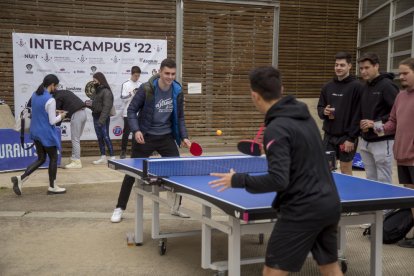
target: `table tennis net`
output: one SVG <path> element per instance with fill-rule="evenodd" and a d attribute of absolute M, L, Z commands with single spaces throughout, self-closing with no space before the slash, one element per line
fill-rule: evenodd
<path fill-rule="evenodd" d="M 263 157 L 241 156 L 235 156 L 233 157 L 200 157 L 196 158 L 192 157 L 172 158 L 161 158 L 144 160 L 143 166 L 144 176 L 158 176 L 162 177 L 173 176 L 191 176 L 208 175 L 213 172 L 222 173 L 228 172 L 232 169 L 239 173 L 252 173 L 267 172 L 267 160 Z"/>

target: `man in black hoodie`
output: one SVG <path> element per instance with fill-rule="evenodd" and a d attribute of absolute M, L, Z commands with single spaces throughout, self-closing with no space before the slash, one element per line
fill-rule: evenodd
<path fill-rule="evenodd" d="M 362 87 L 360 83 L 350 72 L 352 65 L 352 58 L 350 54 L 345 52 L 340 52 L 335 55 L 335 72 L 336 76 L 329 82 L 323 86 L 320 96 L 317 108 L 319 117 L 323 120 L 324 139 L 323 141 L 326 151 L 334 151 L 340 162 L 340 168 L 342 173 L 352 175 L 352 162 L 356 151 L 359 131 L 359 118 L 358 114 Z"/>
<path fill-rule="evenodd" d="M 337 228 L 341 210 L 337 189 L 334 183 L 324 151 L 319 131 L 305 104 L 297 101 L 293 96 L 282 97 L 282 86 L 279 71 L 272 67 L 260 67 L 250 73 L 251 96 L 253 102 L 258 110 L 265 115 L 266 128 L 263 142 L 268 164 L 268 173 L 264 175 L 254 176 L 246 174 L 236 173 L 232 170 L 228 173 L 211 173 L 220 178 L 209 183 L 214 188 L 223 191 L 229 188 L 245 188 L 248 192 L 255 193 L 278 192 L 272 204 L 279 213 L 278 219 L 268 243 L 265 265 L 262 275 L 286 275 L 290 272 L 299 272 L 309 252 L 311 252 L 323 275 L 342 275 L 337 262 Z"/>
<path fill-rule="evenodd" d="M 393 83 L 394 73 L 379 73 L 379 59 L 377 55 L 373 53 L 366 53 L 358 59 L 361 76 L 366 82 L 364 86 L 364 90 L 361 96 L 360 115 L 360 127 L 362 131 L 361 135 L 362 139 L 360 143 L 360 152 L 364 165 L 367 178 L 381 182 L 392 183 L 392 169 L 394 134 L 379 136 L 373 132 L 374 122 L 379 120 L 383 123 L 387 122 L 394 102 L 399 90 L 397 86 Z"/>

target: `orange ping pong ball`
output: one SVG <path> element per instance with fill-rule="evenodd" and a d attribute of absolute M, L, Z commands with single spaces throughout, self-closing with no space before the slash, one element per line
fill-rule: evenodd
<path fill-rule="evenodd" d="M 222 135 L 222 131 L 220 129 L 216 131 L 216 133 L 219 137 L 220 136 Z"/>

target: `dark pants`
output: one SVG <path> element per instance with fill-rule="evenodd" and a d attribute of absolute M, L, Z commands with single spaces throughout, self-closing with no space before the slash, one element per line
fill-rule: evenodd
<path fill-rule="evenodd" d="M 128 142 L 130 133 L 131 133 L 130 128 L 129 126 L 127 117 L 125 117 L 123 118 L 124 122 L 124 125 L 122 139 L 121 150 L 125 152 L 127 151 Z"/>
<path fill-rule="evenodd" d="M 58 158 L 57 147 L 55 146 L 51 147 L 47 147 L 43 146 L 41 142 L 37 140 L 34 140 L 34 142 L 38 159 L 27 167 L 24 173 L 21 177 L 22 180 L 31 174 L 43 164 L 46 160 L 46 155 L 50 156 L 49 157 L 49 165 L 48 169 L 49 179 L 49 186 L 53 188 L 57 173 L 57 162 Z"/>
<path fill-rule="evenodd" d="M 171 134 L 165 135 L 150 135 L 148 134 L 144 136 L 145 144 L 138 144 L 135 140 L 135 138 L 132 139 L 132 149 L 131 158 L 149 158 L 154 151 L 158 152 L 162 157 L 178 157 L 179 153 L 177 145 L 172 135 Z M 126 209 L 127 205 L 133 185 L 135 181 L 135 178 L 127 175 L 125 175 L 122 184 L 116 208 Z"/>
<path fill-rule="evenodd" d="M 110 138 L 109 135 L 109 131 L 110 117 L 107 118 L 104 125 L 99 124 L 99 114 L 91 114 L 93 115 L 93 119 L 95 132 L 97 136 L 100 151 L 101 155 L 106 155 L 105 146 L 106 143 L 109 153 L 110 156 L 114 156 L 112 143 Z"/>

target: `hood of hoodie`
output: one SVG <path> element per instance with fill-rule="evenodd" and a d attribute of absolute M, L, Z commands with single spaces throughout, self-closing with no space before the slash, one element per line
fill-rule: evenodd
<path fill-rule="evenodd" d="M 367 82 L 368 86 L 374 86 L 380 81 L 383 79 L 387 78 L 391 80 L 393 80 L 395 78 L 395 74 L 393 73 L 386 72 L 384 73 L 379 73 L 381 74 L 372 80 Z"/>
<path fill-rule="evenodd" d="M 333 79 L 334 82 L 339 83 L 348 83 L 353 81 L 357 79 L 356 78 L 354 75 L 350 75 L 348 76 L 342 80 L 339 80 L 337 76 L 336 75 Z"/>
<path fill-rule="evenodd" d="M 274 119 L 278 117 L 287 117 L 299 120 L 306 120 L 310 118 L 310 114 L 307 105 L 301 102 L 297 101 L 295 97 L 291 95 L 289 95 L 282 98 L 271 107 L 267 112 L 265 118 L 265 124 L 267 125 Z"/>

